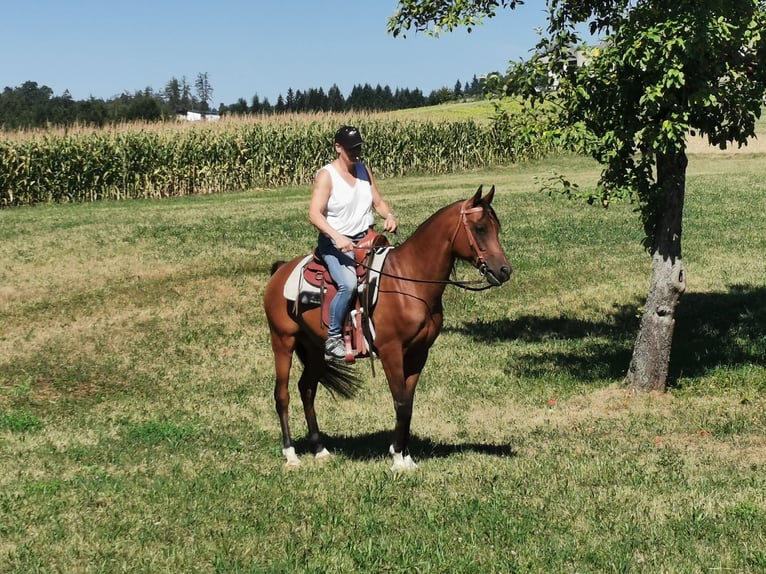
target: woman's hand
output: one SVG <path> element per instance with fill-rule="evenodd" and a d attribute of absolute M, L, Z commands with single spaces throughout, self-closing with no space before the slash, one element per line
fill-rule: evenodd
<path fill-rule="evenodd" d="M 386 232 L 395 233 L 398 226 L 398 222 L 395 215 L 391 211 L 385 219 L 383 225 L 383 230 Z"/>
<path fill-rule="evenodd" d="M 353 241 L 347 237 L 342 235 L 333 241 L 337 249 L 342 253 L 347 253 L 352 251 L 354 247 Z"/>

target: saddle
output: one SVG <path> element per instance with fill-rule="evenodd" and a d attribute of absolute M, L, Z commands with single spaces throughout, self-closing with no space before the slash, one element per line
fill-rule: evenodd
<path fill-rule="evenodd" d="M 373 258 L 390 246 L 388 238 L 370 228 L 367 233 L 355 246 L 353 252 L 357 274 L 357 289 L 352 306 L 344 321 L 343 336 L 346 349 L 346 363 L 353 363 L 355 359 L 371 356 L 374 337 L 374 330 L 370 318 L 374 304 L 374 294 L 376 290 L 370 283 L 370 275 L 368 271 L 372 266 Z M 301 274 L 301 282 L 314 287 L 313 292 L 301 289 L 296 302 L 308 306 L 320 306 L 323 327 L 328 325 L 330 304 L 338 289 L 337 284 L 331 276 L 322 258 L 315 250 L 303 268 Z"/>

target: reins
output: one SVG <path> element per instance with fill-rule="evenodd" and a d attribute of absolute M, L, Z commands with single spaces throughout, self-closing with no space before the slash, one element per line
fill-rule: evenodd
<path fill-rule="evenodd" d="M 484 283 L 485 279 L 468 281 L 440 280 L 435 280 L 419 279 L 401 276 L 385 272 L 381 270 L 377 270 L 363 263 L 357 262 L 357 265 L 369 271 L 373 271 L 382 276 L 409 282 L 417 283 L 438 284 L 454 286 L 465 290 L 474 291 L 482 291 L 493 287 L 493 284 L 487 284 L 480 287 L 471 287 L 471 285 Z"/>
<path fill-rule="evenodd" d="M 486 282 L 486 261 L 483 255 L 484 250 L 479 247 L 472 232 L 468 224 L 467 214 L 478 212 L 484 210 L 481 206 L 468 209 L 464 205 L 461 206 L 460 217 L 456 228 L 451 239 L 450 245 L 454 245 L 456 237 L 462 223 L 466 233 L 470 247 L 476 256 L 478 264 L 476 268 L 482 276 L 482 280 L 462 281 L 457 281 L 449 279 L 445 280 L 430 280 L 413 278 L 400 276 L 379 270 L 375 270 L 361 262 L 356 263 L 364 269 L 378 273 L 379 275 L 408 282 L 447 285 L 457 287 L 469 291 L 483 291 L 495 286 L 491 284 L 486 284 L 480 287 L 472 287 L 472 285 L 482 284 Z"/>

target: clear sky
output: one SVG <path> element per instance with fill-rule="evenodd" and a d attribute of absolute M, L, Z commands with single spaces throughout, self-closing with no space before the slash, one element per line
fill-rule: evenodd
<path fill-rule="evenodd" d="M 433 38 L 421 33 L 395 38 L 386 32 L 387 19 L 396 12 L 396 0 L 224 0 L 205 2 L 194 0 L 136 0 L 116 2 L 112 0 L 27 0 L 5 3 L 0 13 L 0 86 L 14 88 L 29 80 L 50 87 L 57 96 L 68 90 L 74 99 L 108 98 L 150 87 L 160 92 L 171 78 L 186 78 L 191 86 L 199 73 L 206 73 L 214 91 L 211 105 L 232 104 L 242 97 L 249 103 L 254 94 L 275 104 L 279 94 L 286 95 L 287 90 L 329 89 L 335 83 L 346 98 L 356 84 L 422 90 L 424 94 L 495 71 L 505 72 L 509 61 L 528 57 L 537 39 L 535 28 L 545 25 L 544 1 L 530 0 L 515 11 L 504 10 L 469 33 L 464 28 Z"/>

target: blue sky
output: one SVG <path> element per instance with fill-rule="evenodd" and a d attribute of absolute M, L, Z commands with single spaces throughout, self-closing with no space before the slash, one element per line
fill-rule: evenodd
<path fill-rule="evenodd" d="M 386 32 L 387 19 L 396 11 L 396 0 L 220 0 L 216 2 L 145 0 L 114 2 L 110 0 L 28 0 L 5 4 L 0 22 L 0 89 L 32 81 L 50 87 L 56 96 L 68 89 L 74 99 L 105 98 L 150 87 L 160 92 L 171 78 L 186 78 L 192 86 L 198 73 L 206 72 L 214 90 L 212 106 L 235 103 L 241 97 L 249 103 L 254 94 L 275 104 L 278 94 L 286 95 L 287 89 L 302 90 L 337 85 L 346 97 L 355 85 L 369 84 L 422 90 L 426 95 L 433 90 L 494 71 L 505 71 L 509 61 L 527 57 L 537 38 L 534 29 L 545 24 L 544 1 L 532 0 L 515 11 L 506 10 L 469 33 L 463 28 L 434 39 L 421 33 L 395 38 Z"/>

